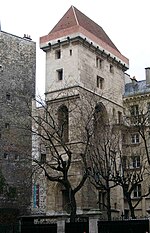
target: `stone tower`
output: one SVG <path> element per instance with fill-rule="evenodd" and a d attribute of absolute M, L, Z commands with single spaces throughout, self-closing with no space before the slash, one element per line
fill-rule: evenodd
<path fill-rule="evenodd" d="M 90 107 L 86 106 L 88 111 L 91 106 L 97 103 L 99 103 L 109 119 L 119 123 L 123 109 L 122 102 L 122 94 L 124 90 L 124 73 L 128 68 L 128 59 L 122 55 L 101 27 L 73 6 L 70 7 L 70 8 L 51 31 L 49 34 L 40 38 L 40 47 L 46 54 L 46 78 L 45 95 L 47 103 L 53 107 L 53 109 L 57 112 L 61 106 L 66 106 L 69 112 L 71 108 L 75 110 L 73 114 L 69 113 L 68 142 L 75 149 L 80 143 L 83 140 L 81 131 L 77 133 L 80 122 L 80 117 L 75 104 L 76 102 L 82 106 L 81 98 L 85 105 L 86 100 Z M 40 212 L 41 209 L 49 215 L 57 214 L 63 211 L 63 202 L 61 198 L 61 188 L 58 192 L 58 187 L 49 183 L 46 187 L 45 196 L 45 200 L 42 195 L 42 199 L 41 204 L 39 204 L 39 208 L 35 208 L 33 212 Z M 77 195 L 77 205 L 78 213 L 84 213 L 85 210 L 89 210 L 97 208 L 97 195 L 92 191 L 91 186 L 87 183 Z M 82 171 L 78 168 L 80 167 L 77 162 L 72 168 L 72 182 L 76 182 Z M 42 204 L 43 199 L 45 204 Z M 82 151 L 81 147 L 78 149 Z"/>

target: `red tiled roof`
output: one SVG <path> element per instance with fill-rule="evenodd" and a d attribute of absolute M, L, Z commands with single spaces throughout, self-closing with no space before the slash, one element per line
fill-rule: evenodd
<path fill-rule="evenodd" d="M 119 52 L 117 48 L 113 43 L 109 37 L 107 35 L 103 29 L 97 24 L 85 15 L 73 6 L 71 6 L 64 16 L 63 16 L 53 29 L 51 30 L 49 34 L 61 31 L 62 30 L 70 28 L 78 25 L 82 27 L 100 39 L 113 48 Z"/>
<path fill-rule="evenodd" d="M 54 40 L 58 39 L 62 37 L 66 37 L 75 33 L 80 33 L 86 37 L 90 40 L 94 42 L 102 48 L 108 52 L 109 52 L 118 58 L 124 63 L 124 61 L 128 67 L 129 63 L 129 59 L 124 56 L 123 56 L 107 35 L 103 29 L 97 24 L 77 9 L 73 6 L 71 6 L 64 16 L 63 16 L 53 29 L 46 35 L 42 37 L 40 37 L 40 42 L 41 48 L 53 40 Z"/>

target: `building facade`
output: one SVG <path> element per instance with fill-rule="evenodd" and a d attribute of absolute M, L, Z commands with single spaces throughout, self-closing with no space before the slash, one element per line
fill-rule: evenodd
<path fill-rule="evenodd" d="M 7 212 L 8 216 L 12 211 L 12 215 L 11 217 L 19 214 L 23 214 L 29 211 L 30 200 L 31 196 L 31 178 L 29 178 L 29 172 L 31 168 L 30 164 L 31 156 L 31 132 L 27 131 L 25 125 L 31 126 L 31 121 L 28 117 L 28 112 L 31 107 L 32 99 L 35 95 L 35 81 L 36 59 L 36 44 L 26 35 L 22 38 L 0 30 L 0 104 L 1 108 L 0 115 L 0 166 L 1 176 L 0 199 L 0 207 L 4 216 Z"/>

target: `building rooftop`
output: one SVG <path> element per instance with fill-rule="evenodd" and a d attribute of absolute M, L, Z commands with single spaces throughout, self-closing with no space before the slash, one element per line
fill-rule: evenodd
<path fill-rule="evenodd" d="M 51 30 L 49 34 L 63 30 L 71 27 L 76 26 L 78 25 L 82 27 L 93 34 L 94 35 L 118 51 L 119 51 L 117 48 L 105 32 L 102 27 L 99 26 L 99 25 L 89 18 L 84 14 L 76 8 L 73 6 L 71 6 L 64 16 L 63 16 L 53 29 Z"/>
<path fill-rule="evenodd" d="M 68 35 L 71 38 L 76 37 L 78 36 L 88 40 L 96 47 L 97 47 L 103 51 L 103 50 L 114 58 L 116 58 L 123 64 L 128 68 L 129 62 L 129 61 L 126 57 L 122 55 L 114 44 L 105 32 L 101 26 L 100 26 L 77 9 L 73 6 L 71 6 L 67 12 L 65 14 L 49 33 L 47 35 L 40 37 L 40 47 L 43 49 L 49 46 L 49 44 L 53 44 L 57 42 L 58 40 L 61 41 L 67 39 Z"/>
<path fill-rule="evenodd" d="M 150 86 L 146 84 L 146 80 L 137 81 L 135 80 L 130 83 L 127 83 L 125 86 L 125 90 L 124 97 L 127 97 L 135 95 L 142 94 L 150 93 Z"/>

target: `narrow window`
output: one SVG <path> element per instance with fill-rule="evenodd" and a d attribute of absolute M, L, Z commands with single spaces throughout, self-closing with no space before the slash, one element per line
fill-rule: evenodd
<path fill-rule="evenodd" d="M 41 161 L 42 165 L 44 163 L 46 163 L 46 154 L 45 153 L 41 153 Z"/>
<path fill-rule="evenodd" d="M 6 100 L 10 100 L 11 99 L 10 94 L 11 93 L 6 93 Z"/>
<path fill-rule="evenodd" d="M 123 169 L 126 169 L 127 167 L 127 156 L 123 156 L 122 159 L 122 165 Z"/>
<path fill-rule="evenodd" d="M 102 66 L 103 60 L 101 58 L 97 57 L 96 58 L 96 67 L 100 69 L 102 68 Z"/>
<path fill-rule="evenodd" d="M 102 191 L 100 191 L 99 194 L 99 209 L 102 210 L 106 210 L 106 192 Z"/>
<path fill-rule="evenodd" d="M 99 89 L 103 89 L 104 83 L 104 79 L 102 77 L 98 76 L 97 77 L 97 86 Z"/>
<path fill-rule="evenodd" d="M 70 56 L 72 56 L 72 49 L 70 49 Z"/>
<path fill-rule="evenodd" d="M 60 50 L 56 50 L 55 53 L 55 57 L 56 59 L 60 59 L 61 57 L 61 50 L 59 49 Z"/>
<path fill-rule="evenodd" d="M 40 199 L 39 194 L 39 184 L 34 184 L 34 188 L 33 197 L 33 202 L 34 208 L 39 207 L 39 197 Z"/>
<path fill-rule="evenodd" d="M 19 155 L 17 154 L 15 154 L 15 161 L 19 161 Z"/>
<path fill-rule="evenodd" d="M 114 66 L 110 64 L 110 73 L 114 73 Z"/>
<path fill-rule="evenodd" d="M 58 124 L 59 128 L 60 136 L 64 142 L 68 142 L 69 138 L 69 119 L 68 108 L 65 106 L 61 106 L 58 111 Z"/>
<path fill-rule="evenodd" d="M 6 160 L 8 160 L 8 153 L 4 153 L 3 158 Z"/>
<path fill-rule="evenodd" d="M 138 105 L 132 105 L 130 108 L 131 117 L 132 116 L 138 116 L 139 114 L 139 109 Z"/>
<path fill-rule="evenodd" d="M 10 124 L 9 123 L 5 123 L 5 128 L 8 129 L 10 128 Z"/>
<path fill-rule="evenodd" d="M 57 69 L 57 77 L 60 82 L 63 78 L 63 69 L 59 69 L 58 71 Z"/>
<path fill-rule="evenodd" d="M 122 122 L 122 114 L 119 110 L 118 112 L 118 124 L 121 124 Z"/>

